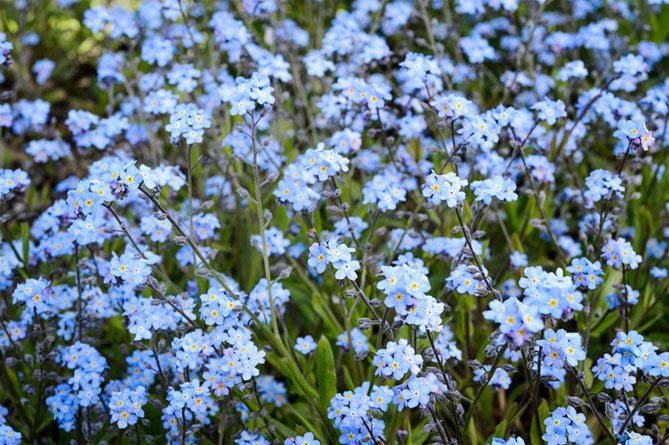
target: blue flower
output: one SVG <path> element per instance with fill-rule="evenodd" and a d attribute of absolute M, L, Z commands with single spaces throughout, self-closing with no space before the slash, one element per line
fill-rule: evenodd
<path fill-rule="evenodd" d="M 316 440 L 313 433 L 308 432 L 303 435 L 289 438 L 284 441 L 284 445 L 320 445 L 320 441 Z"/>
<path fill-rule="evenodd" d="M 451 172 L 444 175 L 438 175 L 433 171 L 428 177 L 426 182 L 423 186 L 423 195 L 429 199 L 432 203 L 437 204 L 446 201 L 448 207 L 455 208 L 457 204 L 465 199 L 465 194 L 461 189 L 468 184 L 468 181 L 460 179 L 455 173 Z"/>
<path fill-rule="evenodd" d="M 307 335 L 303 337 L 297 337 L 295 347 L 295 349 L 303 354 L 307 355 L 308 354 L 316 349 L 316 343 L 311 335 Z"/>
<path fill-rule="evenodd" d="M 539 111 L 538 118 L 546 122 L 547 124 L 552 125 L 559 119 L 567 116 L 565 104 L 561 100 L 553 101 L 547 98 L 542 101 L 535 103 L 531 108 Z"/>

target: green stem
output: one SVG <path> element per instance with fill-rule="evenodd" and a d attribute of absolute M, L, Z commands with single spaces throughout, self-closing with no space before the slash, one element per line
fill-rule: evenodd
<path fill-rule="evenodd" d="M 576 377 L 577 382 L 588 402 L 589 406 L 591 410 L 594 414 L 603 431 L 612 442 L 613 443 L 617 443 L 615 438 L 613 434 L 606 424 L 601 414 L 595 405 L 582 379 L 578 374 L 574 368 L 573 370 L 575 371 Z"/>
<path fill-rule="evenodd" d="M 257 159 L 258 150 L 256 144 L 256 123 L 255 116 L 251 114 L 251 138 L 253 154 L 253 167 L 255 195 L 258 222 L 262 246 L 261 247 L 265 277 L 267 284 L 267 289 L 270 307 L 271 321 L 271 325 L 275 335 L 280 339 L 280 336 L 271 285 L 272 284 L 265 232 L 265 223 L 259 171 Z"/>
<path fill-rule="evenodd" d="M 659 377 L 654 381 L 652 383 L 644 394 L 639 400 L 636 404 L 619 429 L 618 435 L 622 435 L 625 429 L 634 416 L 645 402 L 653 391 L 663 379 L 663 377 Z"/>
<path fill-rule="evenodd" d="M 489 382 L 493 376 L 508 346 L 506 343 L 500 349 L 497 354 L 494 360 L 490 370 L 487 376 L 486 382 L 481 385 L 478 390 L 467 412 L 466 413 L 464 423 L 462 429 L 464 435 L 465 435 L 472 417 L 474 413 L 475 409 L 479 402 Z"/>

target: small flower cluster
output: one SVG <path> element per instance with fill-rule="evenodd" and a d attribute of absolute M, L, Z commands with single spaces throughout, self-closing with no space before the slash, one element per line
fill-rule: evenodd
<path fill-rule="evenodd" d="M 523 290 L 523 292 L 526 297 L 523 301 L 525 304 L 537 307 L 539 313 L 543 315 L 549 315 L 557 319 L 564 318 L 569 319 L 574 312 L 580 311 L 584 308 L 582 302 L 584 298 L 583 294 L 579 291 L 577 285 L 573 281 L 571 276 L 565 276 L 562 269 L 558 269 L 555 273 L 551 272 L 546 272 L 542 268 L 538 267 L 528 267 L 523 270 L 524 277 L 519 280 L 518 284 Z"/>
<path fill-rule="evenodd" d="M 25 304 L 28 309 L 33 310 L 40 314 L 45 313 L 53 309 L 52 291 L 49 287 L 50 283 L 46 280 L 42 278 L 37 279 L 29 279 L 24 283 L 18 285 L 12 294 L 12 301 L 16 304 L 20 303 Z"/>
<path fill-rule="evenodd" d="M 449 289 L 456 290 L 458 293 L 476 296 L 481 296 L 487 294 L 488 290 L 486 280 L 489 279 L 487 270 L 483 265 L 482 272 L 471 268 L 464 264 L 459 264 L 446 279 L 446 284 Z M 463 248 L 464 241 L 458 244 L 458 252 L 460 252 Z M 475 249 L 474 253 L 477 254 L 477 245 L 473 245 Z M 451 255 L 454 257 L 458 257 L 458 255 Z"/>
<path fill-rule="evenodd" d="M 21 433 L 14 430 L 11 426 L 7 425 L 7 417 L 8 411 L 5 407 L 0 405 L 0 443 L 8 445 L 20 445 L 22 437 Z"/>
<path fill-rule="evenodd" d="M 352 254 L 356 250 L 338 242 L 336 238 L 332 238 L 325 244 L 314 243 L 310 247 L 308 265 L 316 270 L 319 274 L 323 272 L 328 264 L 331 264 L 336 271 L 334 277 L 338 280 L 348 279 L 354 281 L 357 277 L 356 271 L 360 269 L 360 265 L 359 261 L 353 259 Z"/>
<path fill-rule="evenodd" d="M 289 438 L 285 440 L 283 445 L 321 445 L 321 442 L 315 439 L 313 433 L 307 432 L 306 434 L 299 436 Z"/>
<path fill-rule="evenodd" d="M 481 181 L 476 181 L 472 182 L 471 187 L 476 196 L 476 201 L 483 201 L 484 204 L 489 205 L 493 198 L 503 202 L 509 202 L 517 200 L 519 196 L 515 193 L 516 187 L 516 183 L 510 179 L 505 179 L 501 176 L 494 176 L 494 177 Z"/>
<path fill-rule="evenodd" d="M 414 376 L 420 372 L 423 359 L 421 355 L 415 353 L 415 351 L 408 343 L 406 339 L 400 339 L 397 343 L 393 342 L 389 342 L 384 349 L 378 350 L 374 361 L 377 368 L 375 374 L 389 379 L 402 380 L 408 371 Z"/>
<path fill-rule="evenodd" d="M 387 308 L 393 308 L 397 314 L 396 319 L 413 326 L 418 326 L 421 332 L 428 330 L 437 332 L 441 330 L 441 314 L 445 306 L 426 293 L 430 291 L 430 283 L 427 276 L 409 264 L 404 264 L 400 266 L 381 266 L 381 273 L 383 279 L 378 282 L 377 288 L 386 295 L 384 302 Z"/>
<path fill-rule="evenodd" d="M 642 257 L 635 252 L 630 242 L 623 238 L 616 239 L 611 239 L 603 246 L 601 255 L 608 265 L 617 269 L 627 266 L 628 269 L 636 269 L 642 261 Z"/>
<path fill-rule="evenodd" d="M 593 290 L 603 283 L 602 275 L 604 274 L 599 261 L 591 262 L 588 258 L 582 257 L 584 258 L 574 258 L 571 263 L 572 264 L 565 269 L 571 273 L 576 284 L 583 289 Z"/>
<path fill-rule="evenodd" d="M 510 438 L 506 440 L 501 438 L 493 438 L 491 444 L 492 445 L 526 445 L 525 441 L 521 438 Z"/>
<path fill-rule="evenodd" d="M 580 444 L 587 445 L 594 444 L 594 440 L 586 422 L 586 417 L 582 414 L 577 412 L 572 406 L 564 408 L 560 407 L 554 410 L 543 422 L 546 428 L 546 432 L 541 438 L 549 445 L 561 445 L 567 443 Z"/>
<path fill-rule="evenodd" d="M 523 345 L 533 334 L 539 332 L 543 325 L 537 306 L 524 304 L 515 297 L 510 297 L 502 302 L 498 300 L 492 300 L 489 304 L 489 310 L 483 312 L 484 318 L 499 324 L 499 330 L 508 339 L 511 344 L 519 346 Z"/>
<path fill-rule="evenodd" d="M 32 156 L 37 163 L 45 163 L 49 160 L 56 161 L 65 158 L 71 157 L 71 150 L 69 145 L 65 141 L 59 140 L 38 139 L 40 140 L 31 140 L 26 148 L 26 153 Z"/>
<path fill-rule="evenodd" d="M 641 148 L 645 151 L 649 150 L 654 145 L 655 139 L 650 131 L 648 130 L 644 121 L 634 120 L 626 120 L 621 122 L 619 128 L 614 132 L 614 136 L 625 141 L 629 141 L 630 146 L 633 145 Z"/>
<path fill-rule="evenodd" d="M 114 145 L 115 140 L 124 137 L 124 131 L 128 132 L 131 130 L 128 118 L 120 113 L 117 113 L 106 118 L 102 118 L 85 110 L 69 110 L 68 117 L 65 123 L 72 134 L 77 147 L 84 148 L 94 147 L 99 150 L 103 150 Z"/>
<path fill-rule="evenodd" d="M 315 184 L 322 183 L 328 179 L 348 170 L 349 160 L 341 155 L 335 150 L 325 148 L 324 143 L 319 143 L 315 149 L 310 148 L 287 167 L 283 177 L 273 193 L 277 200 L 283 204 L 291 204 L 294 211 L 313 211 L 320 196 L 313 188 Z"/>
<path fill-rule="evenodd" d="M 350 336 L 345 332 L 340 334 L 337 339 L 337 346 L 341 347 L 345 352 L 351 348 L 355 354 L 360 354 L 369 351 L 369 344 L 365 336 L 360 329 L 356 328 L 352 328 L 350 332 Z"/>
<path fill-rule="evenodd" d="M 140 419 L 144 417 L 144 412 L 142 408 L 147 402 L 147 393 L 145 387 L 138 386 L 133 389 L 127 389 L 120 392 L 116 392 L 112 394 L 109 404 L 110 408 L 111 421 L 116 423 L 119 428 L 123 429 L 135 424 Z"/>
<path fill-rule="evenodd" d="M 328 417 L 333 420 L 335 426 L 340 432 L 339 443 L 349 445 L 366 442 L 374 438 L 383 439 L 383 433 L 385 426 L 384 421 L 379 417 L 386 412 L 393 397 L 390 389 L 384 386 L 373 386 L 370 392 L 370 384 L 366 382 L 361 386 L 352 391 L 348 391 L 342 394 L 337 394 L 331 401 L 327 411 Z"/>
<path fill-rule="evenodd" d="M 5 199 L 5 197 L 11 193 L 24 192 L 30 184 L 30 179 L 27 173 L 20 169 L 13 170 L 7 169 L 0 169 L 0 199 Z"/>
<path fill-rule="evenodd" d="M 432 373 L 428 373 L 424 376 L 411 375 L 409 379 L 393 388 L 395 395 L 392 401 L 398 405 L 398 411 L 405 409 L 412 409 L 418 407 L 425 409 L 434 397 L 441 397 L 447 388 L 438 378 L 436 374 Z"/>
<path fill-rule="evenodd" d="M 568 333 L 563 328 L 556 332 L 551 329 L 544 330 L 544 338 L 536 342 L 541 349 L 543 363 L 547 366 L 561 368 L 567 365 L 575 368 L 581 361 L 585 360 L 586 353 L 582 346 L 581 336 L 577 333 Z"/>
<path fill-rule="evenodd" d="M 170 386 L 167 398 L 170 410 L 176 415 L 180 415 L 182 409 L 186 409 L 196 415 L 205 413 L 213 402 L 210 396 L 209 386 L 205 383 L 201 385 L 199 379 L 194 380 L 182 383 L 178 391 Z"/>
<path fill-rule="evenodd" d="M 504 389 L 508 389 L 512 383 L 512 379 L 507 371 L 501 368 L 496 368 L 492 376 L 489 379 L 489 374 L 492 368 L 491 365 L 486 365 L 475 368 L 473 381 L 485 383 L 489 385 L 495 390 Z"/>
<path fill-rule="evenodd" d="M 183 136 L 188 145 L 203 142 L 204 129 L 211 128 L 211 119 L 207 112 L 193 104 L 179 104 L 170 116 L 170 123 L 166 125 L 165 130 L 170 133 L 170 139 L 175 144 Z"/>
<path fill-rule="evenodd" d="M 636 381 L 635 376 L 639 370 L 650 377 L 661 378 L 669 377 L 669 352 L 656 353 L 657 347 L 650 342 L 644 341 L 643 337 L 635 331 L 631 331 L 627 334 L 619 332 L 611 344 L 612 348 L 612 353 L 599 358 L 596 365 L 592 369 L 593 374 L 600 380 L 605 382 L 605 388 L 610 389 L 623 390 L 628 392 L 633 390 L 633 386 Z"/>
<path fill-rule="evenodd" d="M 445 201 L 448 207 L 454 208 L 465 199 L 465 194 L 462 188 L 468 184 L 468 181 L 460 179 L 455 173 L 451 172 L 444 175 L 438 174 L 433 171 L 428 177 L 423 187 L 422 193 L 428 200 L 434 204 L 439 204 Z"/>
<path fill-rule="evenodd" d="M 220 93 L 222 102 L 230 104 L 230 113 L 232 116 L 245 114 L 253 111 L 257 106 L 262 107 L 268 107 L 275 103 L 275 98 L 272 94 L 274 89 L 270 84 L 269 76 L 255 73 L 248 79 L 241 77 L 236 78 L 234 84 L 225 86 Z"/>
<path fill-rule="evenodd" d="M 3 68 L 7 69 L 11 68 L 13 64 L 13 60 L 10 53 L 13 48 L 13 43 L 6 41 L 6 33 L 0 33 L 0 64 Z"/>
<path fill-rule="evenodd" d="M 598 169 L 592 171 L 588 176 L 585 181 L 587 189 L 584 193 L 587 208 L 593 208 L 595 203 L 601 200 L 610 201 L 617 200 L 622 198 L 622 192 L 626 191 L 622 184 L 622 178 L 618 175 L 602 169 Z"/>
<path fill-rule="evenodd" d="M 94 348 L 87 344 L 77 341 L 71 346 L 62 349 L 58 358 L 60 363 L 70 370 L 74 370 L 74 374 L 65 382 L 56 387 L 54 394 L 47 399 L 47 405 L 63 430 L 70 431 L 75 427 L 75 417 L 79 408 L 93 407 L 98 405 L 102 390 L 101 386 L 104 381 L 103 373 L 109 368 L 105 358 Z"/>
<path fill-rule="evenodd" d="M 549 99 L 544 99 L 543 101 L 537 102 L 531 108 L 538 111 L 538 118 L 550 125 L 554 125 L 558 120 L 567 116 L 566 107 L 563 101 L 561 100 L 554 101 Z"/>
<path fill-rule="evenodd" d="M 394 166 L 383 170 L 375 175 L 369 182 L 365 183 L 362 191 L 363 195 L 363 204 L 377 205 L 380 211 L 385 212 L 395 210 L 400 203 L 406 201 L 407 197 L 407 193 L 417 189 L 417 183 L 415 179 L 406 177 L 395 169 Z"/>

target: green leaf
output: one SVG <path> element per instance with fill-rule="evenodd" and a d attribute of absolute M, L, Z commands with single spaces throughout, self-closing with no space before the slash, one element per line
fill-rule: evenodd
<path fill-rule="evenodd" d="M 290 361 L 286 358 L 282 358 L 281 361 L 285 366 L 285 375 L 290 379 L 298 393 L 306 397 L 314 399 L 318 397 L 318 393 L 313 389 L 302 375 L 300 371 L 295 367 L 295 364 Z"/>
<path fill-rule="evenodd" d="M 664 316 L 664 312 L 658 311 L 654 317 L 647 321 L 638 328 L 639 331 L 645 331 L 648 329 L 657 322 Z"/>
<path fill-rule="evenodd" d="M 313 432 L 316 437 L 323 443 L 327 443 L 327 442 L 318 428 L 307 419 L 307 418 L 297 409 L 304 405 L 296 404 L 289 404 L 285 405 L 290 412 L 305 426 L 301 428 L 299 425 L 296 429 L 299 434 L 300 428 L 304 431 L 304 427 L 309 431 Z"/>
<path fill-rule="evenodd" d="M 537 428 L 536 422 L 533 421 L 531 427 L 531 444 L 534 445 L 539 445 L 542 443 L 541 438 L 541 432 Z"/>
<path fill-rule="evenodd" d="M 22 246 L 23 252 L 22 252 L 24 267 L 26 269 L 28 268 L 29 252 L 30 229 L 28 223 L 24 222 L 25 223 L 21 223 L 21 232 Z"/>
<path fill-rule="evenodd" d="M 611 313 L 606 312 L 603 316 L 608 317 L 605 321 L 601 322 L 601 323 L 597 328 L 593 330 L 591 335 L 595 338 L 599 337 L 603 333 L 607 331 L 612 324 L 613 324 L 620 319 L 614 314 L 611 317 Z M 599 320 L 596 321 L 599 322 Z"/>
<path fill-rule="evenodd" d="M 275 419 L 270 419 L 270 423 L 274 424 L 275 427 L 278 432 L 284 439 L 286 438 L 293 437 L 297 435 L 296 431 L 295 431 L 286 425 L 280 422 Z"/>
<path fill-rule="evenodd" d="M 512 233 L 510 236 L 512 243 L 514 247 L 517 251 L 523 252 L 523 248 L 522 243 L 518 234 L 519 233 Z"/>
<path fill-rule="evenodd" d="M 540 418 L 540 421 L 541 425 L 544 425 L 543 420 L 549 416 L 549 408 L 546 400 L 544 399 L 540 405 L 538 409 Z M 546 432 L 545 431 L 545 426 L 542 426 L 542 431 Z"/>
<path fill-rule="evenodd" d="M 495 431 L 495 437 L 504 437 L 507 425 L 507 422 L 505 418 L 499 425 L 498 425 Z M 516 406 L 515 404 L 511 407 L 510 408 L 509 413 L 512 413 Z"/>
<path fill-rule="evenodd" d="M 318 382 L 319 398 L 320 405 L 323 410 L 327 410 L 330 405 L 330 401 L 337 394 L 337 381 L 334 358 L 330 343 L 326 337 L 322 336 L 318 343 L 315 354 L 316 362 L 316 373 Z"/>
<path fill-rule="evenodd" d="M 26 202 L 30 208 L 35 207 L 35 198 L 36 194 L 35 189 L 34 187 L 29 187 L 27 191 Z"/>
<path fill-rule="evenodd" d="M 539 445 L 543 443 L 541 438 L 545 431 L 545 427 L 542 420 L 549 416 L 549 409 L 546 400 L 544 399 L 538 408 L 539 420 L 533 418 L 531 428 L 531 441 L 532 445 Z M 536 425 L 541 425 L 540 429 Z"/>
<path fill-rule="evenodd" d="M 39 433 L 49 426 L 50 423 L 54 420 L 52 415 L 51 412 L 47 412 L 43 419 L 38 427 L 36 432 Z"/>
<path fill-rule="evenodd" d="M 428 431 L 423 431 L 423 427 L 428 423 L 430 417 L 426 417 L 417 424 L 413 429 L 409 428 L 407 430 L 410 434 L 410 440 L 407 440 L 406 444 L 419 445 L 425 442 L 429 438 L 431 433 Z M 408 425 L 412 425 L 407 416 L 406 420 Z"/>
<path fill-rule="evenodd" d="M 308 307 L 300 306 L 300 310 L 307 314 L 307 310 L 315 311 L 320 317 L 328 332 L 335 335 L 343 330 L 339 328 L 333 323 L 332 317 L 328 315 L 325 306 L 326 302 L 323 301 L 322 297 L 318 294 L 314 293 L 311 297 L 311 303 Z"/>
<path fill-rule="evenodd" d="M 301 396 L 308 397 L 312 399 L 318 398 L 318 394 L 296 368 L 294 363 L 287 358 L 279 358 L 273 354 L 268 354 L 266 357 L 269 362 L 280 371 L 280 373 L 288 379 L 292 391 Z"/>
<path fill-rule="evenodd" d="M 351 375 L 348 367 L 344 367 L 343 370 L 345 383 L 346 385 L 346 389 L 350 390 L 352 391 L 356 386 Z"/>

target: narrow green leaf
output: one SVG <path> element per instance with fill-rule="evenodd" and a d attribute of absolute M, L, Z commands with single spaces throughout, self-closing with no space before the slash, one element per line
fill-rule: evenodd
<path fill-rule="evenodd" d="M 35 188 L 33 187 L 29 187 L 27 191 L 26 200 L 27 205 L 32 208 L 35 206 L 35 199 L 36 195 Z"/>
<path fill-rule="evenodd" d="M 350 373 L 349 369 L 346 367 L 343 368 L 344 377 L 346 388 L 347 389 L 352 391 L 356 386 Z"/>
<path fill-rule="evenodd" d="M 298 407 L 302 405 L 296 404 L 289 404 L 285 405 L 289 411 L 298 418 L 298 419 L 304 426 L 309 431 L 313 432 L 318 439 L 322 443 L 327 443 L 327 442 L 319 429 L 306 418 L 303 414 L 299 412 Z M 299 434 L 299 432 L 301 427 L 297 427 L 296 429 Z M 303 426 L 301 430 L 304 430 Z"/>
<path fill-rule="evenodd" d="M 318 343 L 315 354 L 316 360 L 316 371 L 320 405 L 323 410 L 327 410 L 330 405 L 330 400 L 337 394 L 337 381 L 334 358 L 330 343 L 326 337 L 322 336 Z"/>
<path fill-rule="evenodd" d="M 545 427 L 542 420 L 549 416 L 549 410 L 548 405 L 545 399 L 544 399 L 538 408 L 539 420 L 533 419 L 531 427 L 531 441 L 532 445 L 537 444 L 541 444 L 543 443 L 541 438 L 545 432 Z M 541 425 L 540 429 L 537 425 Z"/>
<path fill-rule="evenodd" d="M 30 229 L 28 223 L 23 222 L 25 223 L 21 223 L 21 228 L 22 250 L 23 248 L 22 254 L 24 266 L 25 269 L 28 269 L 29 251 Z"/>
<path fill-rule="evenodd" d="M 269 422 L 273 424 L 278 432 L 282 437 L 284 439 L 291 437 L 293 437 L 297 435 L 296 431 L 284 424 L 280 422 L 275 419 L 273 419 Z"/>

